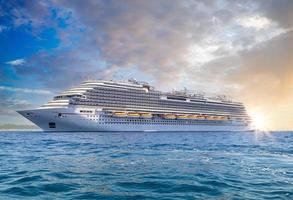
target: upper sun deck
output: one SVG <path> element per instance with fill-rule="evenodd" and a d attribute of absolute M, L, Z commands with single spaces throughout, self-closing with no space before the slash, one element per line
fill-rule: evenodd
<path fill-rule="evenodd" d="M 243 104 L 239 102 L 232 101 L 232 98 L 225 95 L 218 96 L 212 97 L 208 97 L 202 92 L 197 92 L 185 89 L 183 90 L 175 90 L 168 92 L 164 92 L 156 90 L 153 86 L 146 82 L 137 81 L 134 79 L 127 80 L 88 80 L 83 82 L 78 86 L 62 92 L 53 99 L 75 98 L 86 98 L 85 94 L 89 91 L 99 87 L 121 89 L 125 90 L 132 89 L 144 90 L 144 91 L 148 92 L 152 91 L 153 92 L 159 93 L 162 98 L 160 99 L 179 101 L 195 102 L 200 101 L 207 103 L 226 104 L 242 106 Z"/>

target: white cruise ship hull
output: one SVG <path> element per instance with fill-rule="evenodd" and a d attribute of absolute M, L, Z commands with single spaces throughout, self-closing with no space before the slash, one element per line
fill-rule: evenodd
<path fill-rule="evenodd" d="M 216 122 L 211 120 L 191 120 L 169 119 L 149 119 L 130 117 L 118 117 L 108 116 L 102 111 L 93 109 L 94 112 L 90 114 L 80 114 L 80 108 L 73 108 L 42 108 L 31 110 L 17 111 L 19 113 L 45 131 L 50 131 L 55 132 L 61 131 L 65 132 L 70 131 L 80 132 L 91 131 L 159 131 L 248 131 L 252 129 L 243 123 L 231 121 L 220 121 Z"/>

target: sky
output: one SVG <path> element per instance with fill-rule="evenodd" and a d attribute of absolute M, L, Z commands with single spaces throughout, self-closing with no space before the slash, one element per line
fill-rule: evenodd
<path fill-rule="evenodd" d="M 14 111 L 38 107 L 52 99 L 54 95 L 87 79 L 121 79 L 136 78 L 137 80 L 148 81 L 158 89 L 166 91 L 185 88 L 204 92 L 208 95 L 225 94 L 246 105 L 248 113 L 260 124 L 268 130 L 293 130 L 293 0 L 287 0 L 146 0 L 49 0 L 45 1 L 15 0 L 0 0 L 0 124 L 30 124 Z"/>

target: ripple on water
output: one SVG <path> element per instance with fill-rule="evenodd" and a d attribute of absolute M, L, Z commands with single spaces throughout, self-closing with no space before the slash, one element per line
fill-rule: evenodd
<path fill-rule="evenodd" d="M 73 184 L 59 183 L 49 183 L 45 184 L 42 184 L 38 187 L 43 191 L 57 193 L 64 192 L 68 192 L 76 189 L 78 186 L 77 184 Z"/>
<path fill-rule="evenodd" d="M 60 180 L 64 179 L 68 179 L 79 178 L 78 174 L 72 172 L 66 171 L 64 172 L 57 172 L 47 173 L 46 175 L 50 177 L 55 177 L 53 178 L 62 179 Z"/>
<path fill-rule="evenodd" d="M 38 175 L 33 175 L 35 176 L 28 176 L 20 178 L 18 178 L 18 179 L 11 182 L 10 184 L 16 185 L 19 184 L 27 183 L 32 182 L 39 182 L 44 180 L 42 176 Z"/>
<path fill-rule="evenodd" d="M 207 186 L 195 184 L 176 184 L 178 185 L 174 185 L 166 192 L 179 193 L 196 193 L 207 194 L 209 196 L 221 195 L 221 192 L 217 189 L 216 188 L 211 186 Z"/>
<path fill-rule="evenodd" d="M 39 187 L 33 186 L 17 186 L 15 187 L 11 187 L 1 191 L 4 195 L 5 194 L 13 196 L 20 196 L 27 197 L 34 196 L 38 196 L 44 193 Z"/>
<path fill-rule="evenodd" d="M 168 182 L 148 181 L 145 181 L 141 182 L 120 182 L 116 183 L 116 184 L 124 189 L 134 191 L 140 190 L 143 191 L 149 191 L 159 193 L 170 193 L 168 194 L 175 193 L 205 193 L 212 196 L 216 195 L 220 195 L 221 193 L 219 190 L 214 187 L 210 186 L 206 186 L 197 184 L 179 184 L 173 181 L 174 182 Z"/>
<path fill-rule="evenodd" d="M 169 189 L 171 186 L 171 184 L 167 182 L 160 182 L 152 181 L 136 182 L 132 182 L 127 181 L 123 182 L 118 182 L 115 184 L 123 188 L 133 190 L 149 190 L 154 191 L 158 189 Z"/>
<path fill-rule="evenodd" d="M 0 175 L 0 183 L 6 182 L 12 178 L 11 176 L 7 175 Z"/>
<path fill-rule="evenodd" d="M 120 200 L 134 200 L 143 199 L 145 200 L 152 199 L 147 196 L 138 194 L 128 193 L 123 193 L 119 194 L 118 192 L 114 193 L 104 194 L 92 192 L 84 192 L 84 193 L 79 195 L 75 195 L 72 199 L 84 199 L 88 200 L 92 199 L 94 200 L 99 199 L 103 199 Z M 169 200 L 171 199 L 169 198 L 168 198 Z"/>

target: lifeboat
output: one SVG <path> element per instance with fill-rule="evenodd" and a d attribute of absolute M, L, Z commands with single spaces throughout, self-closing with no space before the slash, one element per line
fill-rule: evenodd
<path fill-rule="evenodd" d="M 127 116 L 132 117 L 140 117 L 140 114 L 136 112 L 129 112 L 127 115 Z"/>
<path fill-rule="evenodd" d="M 212 118 L 208 115 L 204 115 L 204 119 L 206 119 L 210 120 Z"/>
<path fill-rule="evenodd" d="M 217 116 L 214 116 L 208 115 L 207 114 L 206 119 L 211 120 L 217 120 Z"/>
<path fill-rule="evenodd" d="M 196 115 L 190 115 L 189 118 L 192 119 L 199 119 L 197 118 L 201 115 L 194 114 Z"/>
<path fill-rule="evenodd" d="M 222 116 L 217 116 L 216 119 L 218 120 L 222 120 Z"/>
<path fill-rule="evenodd" d="M 195 119 L 204 119 L 207 118 L 203 115 L 197 115 L 197 118 Z"/>
<path fill-rule="evenodd" d="M 220 120 L 227 120 L 227 117 L 225 116 L 220 116 Z"/>
<path fill-rule="evenodd" d="M 222 120 L 222 116 L 215 116 L 215 120 Z"/>
<path fill-rule="evenodd" d="M 207 119 L 212 120 L 217 120 L 217 116 L 208 116 Z"/>
<path fill-rule="evenodd" d="M 229 118 L 226 116 L 219 116 L 219 120 L 227 120 Z"/>
<path fill-rule="evenodd" d="M 164 117 L 166 119 L 175 119 L 177 117 L 173 114 L 165 114 Z"/>
<path fill-rule="evenodd" d="M 203 115 L 199 115 L 198 114 L 197 119 L 205 119 L 205 116 Z"/>
<path fill-rule="evenodd" d="M 144 113 L 140 113 L 140 116 L 144 118 L 152 118 L 152 114 L 150 113 L 146 113 L 148 112 Z"/>
<path fill-rule="evenodd" d="M 114 112 L 114 116 L 121 117 L 126 117 L 127 115 L 127 113 L 125 112 Z"/>
<path fill-rule="evenodd" d="M 197 117 L 197 115 L 188 115 L 188 119 L 196 119 Z"/>
<path fill-rule="evenodd" d="M 179 119 L 187 119 L 188 117 L 188 115 L 180 114 L 175 116 Z"/>
<path fill-rule="evenodd" d="M 225 116 L 216 116 L 215 120 L 216 119 L 217 120 L 225 120 Z"/>
<path fill-rule="evenodd" d="M 227 116 L 221 116 L 221 120 L 228 120 L 230 118 Z"/>

